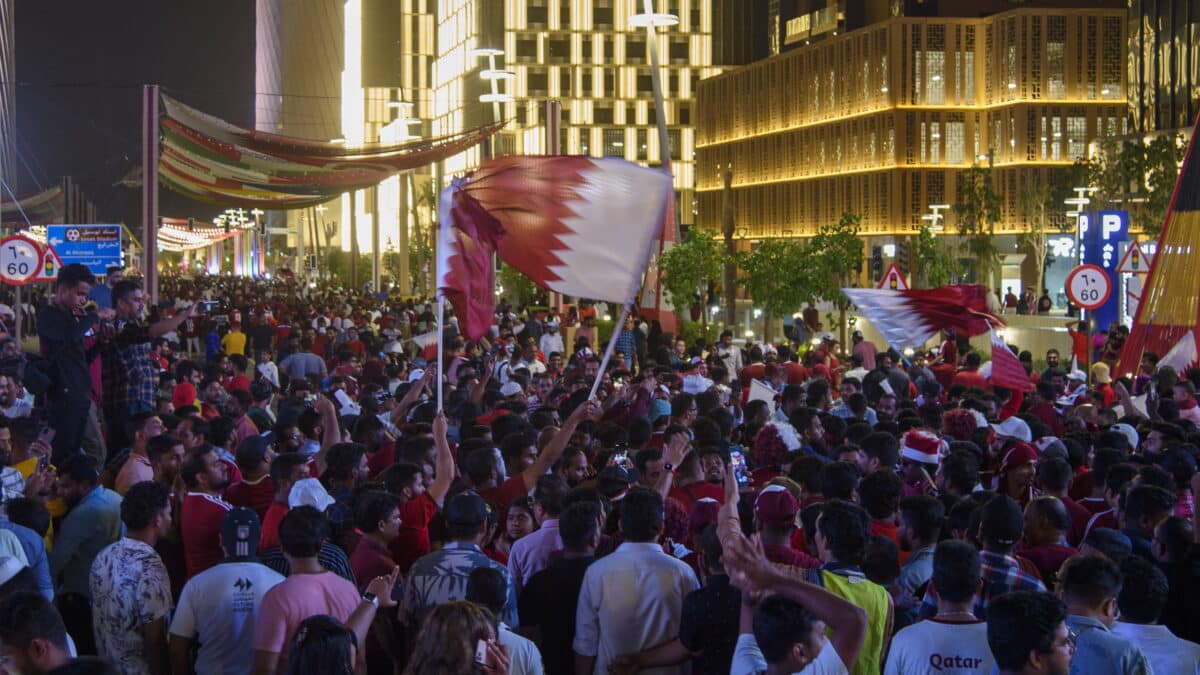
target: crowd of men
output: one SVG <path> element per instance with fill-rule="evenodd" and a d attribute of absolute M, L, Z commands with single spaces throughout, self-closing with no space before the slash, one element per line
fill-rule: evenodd
<path fill-rule="evenodd" d="M 1177 374 L 1148 354 L 1134 377 L 1112 377 L 1109 363 L 1066 369 L 1055 350 L 1035 369 L 1030 353 L 1020 355 L 1034 385 L 1028 393 L 992 386 L 982 356 L 949 334 L 938 351 L 905 357 L 856 333 L 847 350 L 806 316 L 814 340 L 761 345 L 683 340 L 634 315 L 610 335 L 597 335 L 598 308 L 583 301 L 565 313 L 500 305 L 490 337 L 465 341 L 447 318 L 441 368 L 425 337 L 438 328 L 434 305 L 382 295 L 325 290 L 299 294 L 290 286 L 221 278 L 163 279 L 160 302 L 149 308 L 144 289 L 114 268 L 102 279 L 75 265 L 64 267 L 36 320 L 37 352 L 0 337 L 0 671 L 27 673 L 495 673 L 573 675 L 620 673 L 1200 673 L 1200 542 L 1193 495 L 1200 486 L 1199 369 Z M 606 370 L 601 357 L 610 339 L 616 352 Z"/>

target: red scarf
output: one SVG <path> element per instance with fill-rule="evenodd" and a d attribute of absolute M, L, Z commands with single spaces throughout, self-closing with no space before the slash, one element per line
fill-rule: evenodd
<path fill-rule="evenodd" d="M 1195 408 L 1199 405 L 1195 398 L 1189 396 L 1183 401 L 1179 403 L 1180 410 L 1190 410 Z"/>

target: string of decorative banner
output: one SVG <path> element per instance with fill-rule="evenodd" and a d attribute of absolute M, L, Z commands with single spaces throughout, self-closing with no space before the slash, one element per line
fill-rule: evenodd
<path fill-rule="evenodd" d="M 441 137 L 409 141 L 398 145 L 370 145 L 353 149 L 343 144 L 283 136 L 241 128 L 163 95 L 159 173 L 160 182 L 169 188 L 196 200 L 246 208 L 279 209 L 305 208 L 329 201 L 349 192 L 374 186 L 399 172 L 428 165 L 463 152 L 499 131 L 503 124 L 492 124 Z"/>

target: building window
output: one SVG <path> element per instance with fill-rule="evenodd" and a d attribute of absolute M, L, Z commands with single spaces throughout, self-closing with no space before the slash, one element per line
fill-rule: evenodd
<path fill-rule="evenodd" d="M 690 56 L 689 40 L 685 37 L 681 39 L 673 39 L 669 44 L 669 57 L 670 61 L 684 64 L 688 63 Z"/>
<path fill-rule="evenodd" d="M 681 131 L 678 129 L 670 129 L 668 132 L 668 141 L 670 152 L 670 156 L 673 161 L 677 161 L 681 159 L 682 146 L 681 137 Z"/>
<path fill-rule="evenodd" d="M 528 75 L 528 84 L 529 94 L 535 96 L 544 96 L 549 95 L 548 86 L 548 75 L 546 71 L 541 69 L 535 71 L 531 69 Z"/>
<path fill-rule="evenodd" d="M 593 123 L 598 125 L 601 124 L 612 124 L 614 117 L 611 105 L 598 105 L 594 108 L 593 119 Z"/>
<path fill-rule="evenodd" d="M 607 7 L 596 6 L 594 9 L 593 20 L 594 18 L 594 28 L 598 30 L 611 30 L 614 28 L 613 9 L 611 6 Z"/>
<path fill-rule="evenodd" d="M 582 155 L 589 155 L 590 153 L 591 130 L 588 128 L 578 128 L 579 152 Z"/>
<path fill-rule="evenodd" d="M 625 157 L 625 133 L 623 129 L 603 129 L 603 155 L 608 156 Z"/>
<path fill-rule="evenodd" d="M 538 55 L 537 40 L 535 37 L 529 37 L 527 38 L 518 38 L 516 41 L 516 57 L 519 59 L 536 59 Z"/>
<path fill-rule="evenodd" d="M 636 156 L 638 161 L 646 161 L 648 158 L 648 136 L 647 129 L 643 128 L 636 129 L 637 156 Z"/>
<path fill-rule="evenodd" d="M 528 24 L 532 27 L 546 27 L 548 24 L 548 8 L 544 6 L 531 6 L 527 7 L 527 16 Z"/>

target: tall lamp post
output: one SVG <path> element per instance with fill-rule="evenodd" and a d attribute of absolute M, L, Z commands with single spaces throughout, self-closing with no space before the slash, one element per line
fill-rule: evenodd
<path fill-rule="evenodd" d="M 1091 203 L 1091 199 L 1087 196 L 1098 189 L 1093 187 L 1076 187 L 1071 188 L 1077 195 L 1063 201 L 1072 208 L 1066 215 L 1075 218 L 1076 224 L 1074 235 L 1074 256 L 1076 265 L 1083 264 L 1084 260 L 1082 247 L 1082 224 L 1086 206 Z M 1085 319 L 1086 311 L 1079 307 L 1079 317 L 1081 321 Z"/>

